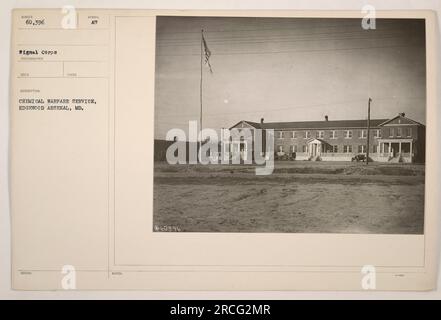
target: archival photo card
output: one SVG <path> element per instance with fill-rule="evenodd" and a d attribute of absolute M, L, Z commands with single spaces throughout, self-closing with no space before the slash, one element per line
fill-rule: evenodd
<path fill-rule="evenodd" d="M 12 288 L 19 290 L 265 290 L 430 290 L 436 286 L 438 235 L 438 166 L 437 83 L 436 16 L 428 11 L 375 11 L 375 18 L 358 11 L 217 11 L 74 9 L 63 11 L 55 9 L 17 9 L 12 13 L 10 119 L 10 172 Z"/>
<path fill-rule="evenodd" d="M 425 20 L 404 18 L 365 20 L 354 18 L 218 17 L 157 16 L 156 20 L 154 162 L 153 231 L 160 232 L 396 234 L 424 234 L 426 91 L 426 43 Z"/>

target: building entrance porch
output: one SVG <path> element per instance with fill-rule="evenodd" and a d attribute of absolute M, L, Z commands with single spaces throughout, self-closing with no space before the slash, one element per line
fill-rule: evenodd
<path fill-rule="evenodd" d="M 386 158 L 390 161 L 395 160 L 403 162 L 413 162 L 414 153 L 413 152 L 413 139 L 379 139 L 378 142 L 377 152 L 379 157 Z"/>
<path fill-rule="evenodd" d="M 311 160 L 314 160 L 321 156 L 324 152 L 325 153 L 329 145 L 326 141 L 319 139 L 314 139 L 308 142 L 308 155 Z"/>

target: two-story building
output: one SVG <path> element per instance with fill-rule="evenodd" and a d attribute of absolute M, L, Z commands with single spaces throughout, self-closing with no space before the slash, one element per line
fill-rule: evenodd
<path fill-rule="evenodd" d="M 243 120 L 230 128 L 273 129 L 275 135 L 274 140 L 275 152 L 279 155 L 288 155 L 291 159 L 302 160 L 341 161 L 350 161 L 355 154 L 366 154 L 368 146 L 367 141 L 368 130 L 367 125 L 367 120 L 329 120 L 326 115 L 324 121 L 277 122 L 267 123 L 262 118 L 260 123 Z M 403 112 L 395 117 L 390 119 L 371 119 L 369 131 L 369 154 L 370 160 L 384 162 L 425 162 L 425 125 L 406 117 Z M 242 151 L 247 148 L 252 148 L 253 144 L 242 144 L 235 149 Z"/>

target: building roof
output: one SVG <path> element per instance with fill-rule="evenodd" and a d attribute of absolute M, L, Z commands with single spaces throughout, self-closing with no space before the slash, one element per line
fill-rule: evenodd
<path fill-rule="evenodd" d="M 367 125 L 367 120 L 347 120 L 311 121 L 289 122 L 270 122 L 258 123 L 244 120 L 244 122 L 256 128 L 263 129 L 318 129 L 345 128 L 365 128 Z M 370 127 L 377 127 L 381 124 L 389 120 L 390 119 L 370 119 Z"/>
<path fill-rule="evenodd" d="M 407 122 L 419 125 L 424 126 L 423 124 L 411 119 L 404 116 L 404 114 L 399 114 L 399 115 L 391 119 L 386 120 L 385 122 L 381 123 L 381 125 L 385 125 L 389 123 L 394 121 L 394 120 L 398 118 L 405 119 Z"/>

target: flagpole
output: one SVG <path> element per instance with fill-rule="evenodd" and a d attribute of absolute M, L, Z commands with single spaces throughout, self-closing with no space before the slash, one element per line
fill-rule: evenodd
<path fill-rule="evenodd" d="M 203 29 L 201 29 L 201 38 L 200 65 L 200 130 L 202 130 L 202 110 L 203 112 L 202 105 L 202 94 L 203 76 Z M 202 144 L 202 140 L 201 138 L 201 142 Z"/>
<path fill-rule="evenodd" d="M 198 155 L 199 153 L 199 159 L 201 159 L 202 141 L 202 95 L 203 75 L 203 29 L 201 29 L 201 42 L 200 47 L 201 45 L 200 52 L 200 122 L 200 135 L 201 133 L 199 145 L 199 150 Z"/>

